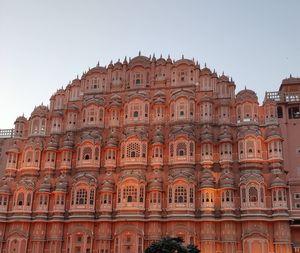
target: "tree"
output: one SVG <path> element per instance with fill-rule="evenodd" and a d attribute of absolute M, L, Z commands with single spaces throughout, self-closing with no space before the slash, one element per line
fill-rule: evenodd
<path fill-rule="evenodd" d="M 188 245 L 187 247 L 183 245 L 183 239 L 179 237 L 164 237 L 158 241 L 152 243 L 145 251 L 145 253 L 200 253 L 200 251 L 197 247 L 197 246 L 192 245 Z"/>
<path fill-rule="evenodd" d="M 196 245 L 190 244 L 187 246 L 188 252 L 189 253 L 200 253 L 200 251 Z"/>

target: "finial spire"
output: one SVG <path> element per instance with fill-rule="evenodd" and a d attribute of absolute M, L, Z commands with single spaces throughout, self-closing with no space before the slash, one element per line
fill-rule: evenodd
<path fill-rule="evenodd" d="M 184 54 L 182 54 L 182 59 L 184 59 Z"/>
<path fill-rule="evenodd" d="M 140 49 L 138 55 L 141 56 L 141 52 Z"/>
<path fill-rule="evenodd" d="M 99 67 L 99 60 L 97 63 L 97 67 Z"/>

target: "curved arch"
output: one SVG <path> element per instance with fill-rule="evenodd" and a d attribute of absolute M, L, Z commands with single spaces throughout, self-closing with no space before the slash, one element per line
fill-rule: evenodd
<path fill-rule="evenodd" d="M 144 230 L 140 228 L 136 225 L 131 224 L 128 224 L 121 226 L 117 228 L 114 234 L 114 238 L 115 237 L 121 234 L 126 231 L 131 231 L 136 234 L 143 236 L 144 236 Z"/>

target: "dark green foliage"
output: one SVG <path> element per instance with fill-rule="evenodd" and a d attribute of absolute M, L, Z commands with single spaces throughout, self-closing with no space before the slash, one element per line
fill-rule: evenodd
<path fill-rule="evenodd" d="M 145 253 L 200 253 L 200 252 L 197 247 L 197 246 L 192 245 L 188 245 L 187 247 L 183 245 L 183 239 L 179 237 L 163 237 L 162 239 L 151 244 L 145 251 Z"/>
<path fill-rule="evenodd" d="M 189 253 L 200 253 L 200 251 L 196 245 L 191 244 L 187 246 L 188 252 Z"/>

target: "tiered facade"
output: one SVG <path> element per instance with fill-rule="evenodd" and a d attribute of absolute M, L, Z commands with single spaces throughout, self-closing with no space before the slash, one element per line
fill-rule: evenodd
<path fill-rule="evenodd" d="M 44 253 L 142 253 L 150 243 L 166 235 L 182 237 L 186 243 L 196 243 L 203 253 L 291 253 L 287 187 L 283 163 L 282 138 L 277 119 L 277 104 L 269 98 L 260 107 L 255 92 L 245 89 L 235 95 L 235 84 L 224 75 L 219 76 L 206 67 L 202 68 L 192 60 L 184 59 L 177 60 L 140 56 L 103 67 L 98 65 L 71 82 L 65 89 L 60 89 L 50 98 L 50 108 L 43 105 L 36 107 L 29 118 L 19 117 L 15 123 L 15 134 L 8 152 L 4 178 L 0 185 L 0 251 L 4 253 Z"/>

